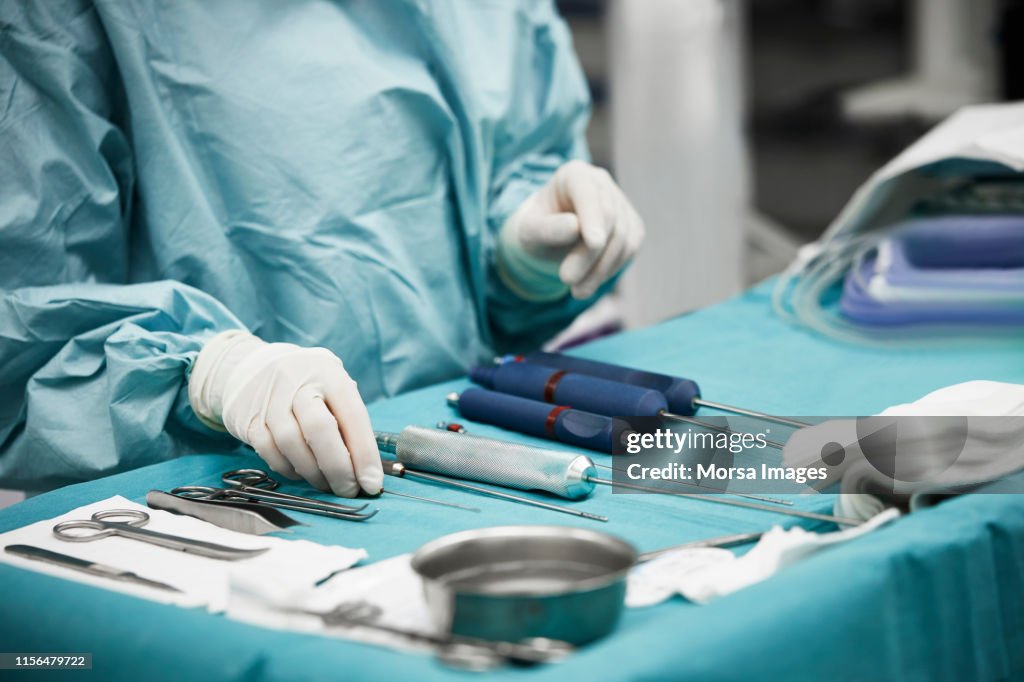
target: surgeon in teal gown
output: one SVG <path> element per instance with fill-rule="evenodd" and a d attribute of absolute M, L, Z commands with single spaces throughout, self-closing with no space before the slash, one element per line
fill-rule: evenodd
<path fill-rule="evenodd" d="M 252 447 L 277 471 L 346 496 L 380 490 L 380 467 L 364 402 L 460 375 L 495 352 L 531 348 L 561 329 L 603 291 L 639 245 L 643 225 L 608 174 L 584 162 L 588 95 L 566 28 L 549 0 L 298 0 L 293 2 L 110 0 L 0 1 L 0 486 L 42 490 L 188 454 Z"/>

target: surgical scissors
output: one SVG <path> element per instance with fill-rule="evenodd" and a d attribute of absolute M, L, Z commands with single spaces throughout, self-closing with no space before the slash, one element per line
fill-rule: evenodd
<path fill-rule="evenodd" d="M 163 547 L 210 558 L 226 560 L 235 560 L 255 556 L 266 552 L 268 548 L 243 549 L 231 547 L 143 529 L 150 519 L 149 515 L 143 511 L 127 509 L 115 509 L 95 512 L 89 520 L 70 520 L 56 524 L 52 530 L 54 536 L 63 541 L 74 542 L 89 542 L 112 536 L 119 536 L 152 544 Z M 76 529 L 84 529 L 97 532 L 79 533 L 67 532 Z"/>
<path fill-rule="evenodd" d="M 356 521 L 364 521 L 375 515 L 377 510 L 366 513 L 360 513 L 367 505 L 351 506 L 283 493 L 275 491 L 280 484 L 264 470 L 256 469 L 239 469 L 226 472 L 220 477 L 228 488 L 217 488 L 205 486 L 182 486 L 169 491 L 173 494 L 194 499 L 230 502 L 235 501 L 247 501 L 278 508 L 315 514 L 332 518 Z"/>

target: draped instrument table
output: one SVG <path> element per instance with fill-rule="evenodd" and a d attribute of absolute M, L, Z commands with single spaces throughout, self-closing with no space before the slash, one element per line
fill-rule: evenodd
<path fill-rule="evenodd" d="M 1024 497 L 974 494 L 906 518 L 862 540 L 824 552 L 764 582 L 702 607 L 676 599 L 652 608 L 627 610 L 617 632 L 557 665 L 530 669 L 504 669 L 489 676 L 526 680 L 690 679 L 695 680 L 803 679 L 857 680 L 880 679 L 944 680 L 1024 678 Z M 2 652 L 92 652 L 92 671 L 2 672 L 2 679 L 145 680 L 181 679 L 262 680 L 471 679 L 426 657 L 331 638 L 263 629 L 205 613 L 165 606 L 0 564 Z M 785 415 L 860 415 L 919 398 L 935 388 L 976 378 L 1024 383 L 1024 354 L 1020 347 L 875 349 L 842 344 L 787 325 L 771 313 L 766 283 L 729 302 L 649 328 L 601 340 L 578 350 L 582 355 L 695 378 L 709 399 Z M 469 528 L 514 523 L 552 523 L 592 527 L 625 537 L 643 551 L 699 538 L 763 529 L 787 517 L 675 497 L 615 494 L 601 487 L 580 507 L 610 516 L 607 525 L 444 488 L 388 478 L 393 489 L 480 506 L 480 515 L 386 496 L 375 503 L 383 512 L 364 524 L 315 518 L 292 536 L 368 549 L 372 561 L 407 552 L 440 535 Z M 147 490 L 188 484 L 217 485 L 221 471 L 258 462 L 255 456 L 192 456 L 48 493 L 0 511 L 1 532 L 116 494 L 144 503 Z M 374 426 L 385 431 L 452 418 L 444 396 L 467 385 L 459 380 L 370 405 Z M 799 498 L 799 508 L 828 511 L 830 495 Z M 483 425 L 470 425 L 473 433 L 486 436 L 499 433 Z"/>

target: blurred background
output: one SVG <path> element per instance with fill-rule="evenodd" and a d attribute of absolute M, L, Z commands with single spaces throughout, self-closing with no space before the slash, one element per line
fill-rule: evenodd
<path fill-rule="evenodd" d="M 588 134 L 595 163 L 609 168 L 637 206 L 658 249 L 644 249 L 614 295 L 558 339 L 563 342 L 599 328 L 640 327 L 719 301 L 788 265 L 799 245 L 819 237 L 854 191 L 870 174 L 959 107 L 973 103 L 1023 98 L 1024 0 L 557 0 L 569 24 L 593 94 L 594 114 Z"/>

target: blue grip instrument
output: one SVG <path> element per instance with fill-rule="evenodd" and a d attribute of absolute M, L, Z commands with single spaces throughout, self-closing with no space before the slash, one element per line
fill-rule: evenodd
<path fill-rule="evenodd" d="M 583 430 L 596 414 L 608 417 L 657 416 L 690 423 L 720 432 L 735 433 L 732 429 L 689 416 L 669 413 L 664 395 L 655 390 L 524 362 L 512 362 L 498 365 L 476 367 L 470 371 L 470 378 L 476 383 L 501 393 L 540 402 L 529 408 L 530 413 L 514 416 L 509 425 L 497 424 L 495 420 L 508 419 L 505 415 L 489 416 L 490 423 L 572 444 L 580 444 L 576 434 L 569 434 L 564 438 L 551 432 L 552 424 L 548 424 L 542 434 L 540 425 L 556 418 L 547 414 L 550 408 L 545 409 L 543 403 L 574 408 L 571 414 L 565 416 L 566 423 L 575 427 L 576 420 L 582 423 L 576 428 Z M 478 410 L 499 409 L 497 397 L 492 404 L 481 404 Z M 771 441 L 766 441 L 768 445 L 782 450 L 784 445 Z M 579 411 L 591 418 L 587 420 L 578 415 Z M 553 426 L 558 430 L 561 420 L 557 420 Z M 529 425 L 530 431 L 524 431 L 523 425 Z M 602 439 L 599 449 L 604 452 Z"/>
<path fill-rule="evenodd" d="M 498 366 L 532 364 L 594 377 L 613 382 L 641 387 L 660 392 L 664 397 L 670 412 L 666 411 L 662 416 L 675 417 L 692 417 L 700 406 L 773 422 L 800 429 L 810 424 L 804 422 L 706 400 L 701 396 L 699 387 L 693 380 L 629 368 L 623 366 L 556 353 L 537 351 L 524 356 L 507 356 L 501 359 Z M 637 413 L 620 413 L 613 416 L 624 416 Z"/>
<path fill-rule="evenodd" d="M 470 370 L 470 379 L 481 386 L 500 392 L 547 403 L 570 406 L 579 410 L 607 416 L 660 416 L 668 411 L 668 404 L 664 395 L 656 390 L 525 362 L 517 362 L 498 365 L 480 366 Z"/>
<path fill-rule="evenodd" d="M 697 410 L 700 404 L 701 392 L 697 383 L 689 379 L 675 377 L 556 353 L 537 351 L 524 356 L 510 356 L 502 359 L 506 363 L 510 360 L 519 361 L 572 372 L 623 384 L 650 389 L 662 393 L 671 412 L 679 415 L 692 416 Z"/>
<path fill-rule="evenodd" d="M 462 416 L 471 420 L 575 446 L 611 454 L 613 441 L 613 421 L 610 417 L 594 414 L 560 405 L 553 405 L 525 398 L 478 388 L 469 388 L 458 394 L 453 393 L 448 396 L 448 403 L 457 409 Z"/>
<path fill-rule="evenodd" d="M 605 452 L 612 453 L 612 418 L 479 388 L 469 388 L 460 393 L 450 393 L 447 398 L 449 404 L 459 410 L 460 414 L 469 419 L 536 436 Z M 769 505 L 730 499 L 717 495 L 668 491 L 664 489 L 599 478 L 589 470 L 584 475 L 585 480 L 595 484 L 620 487 L 624 489 L 696 498 L 709 502 L 760 510 L 817 520 L 823 520 L 846 525 L 857 525 L 859 521 L 792 509 L 783 510 Z M 789 502 L 738 493 L 731 494 L 785 505 Z M 470 439 L 462 434 L 459 439 Z M 673 481 L 685 485 L 691 485 L 680 481 Z"/>

